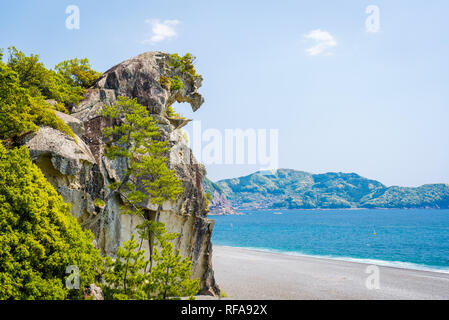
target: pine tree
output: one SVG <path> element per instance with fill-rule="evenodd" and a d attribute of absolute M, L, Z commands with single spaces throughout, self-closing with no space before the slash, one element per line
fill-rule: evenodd
<path fill-rule="evenodd" d="M 149 198 L 152 203 L 158 205 L 158 213 L 164 201 L 169 200 L 176 200 L 177 196 L 183 192 L 182 183 L 176 176 L 176 172 L 167 167 L 167 159 L 164 155 L 169 149 L 168 142 L 160 139 L 161 133 L 146 107 L 138 104 L 136 99 L 131 99 L 124 97 L 119 97 L 117 102 L 111 106 L 104 106 L 102 112 L 103 116 L 114 120 L 117 124 L 103 130 L 103 135 L 111 140 L 106 145 L 105 156 L 113 160 L 119 157 L 125 158 L 129 164 L 122 181 L 110 184 L 111 191 L 105 200 L 107 206 L 109 198 L 115 195 L 119 195 L 126 201 L 122 213 L 127 214 L 139 215 L 146 219 L 147 217 L 145 211 L 139 204 Z M 160 226 L 157 221 L 153 222 L 146 221 L 138 227 L 141 238 L 149 241 L 150 256 L 152 256 L 154 244 L 154 234 Z M 145 193 L 139 189 L 138 185 L 143 186 Z M 150 271 L 152 266 L 151 258 L 150 259 Z"/>
<path fill-rule="evenodd" d="M 127 160 L 128 167 L 121 181 L 114 182 L 110 186 L 111 191 L 105 199 L 106 206 L 111 196 L 118 195 L 126 202 L 122 208 L 122 214 L 140 215 L 145 220 L 136 228 L 141 239 L 140 245 L 136 242 L 134 236 L 120 248 L 115 261 L 109 258 L 106 264 L 107 268 L 105 291 L 113 293 L 108 296 L 117 299 L 159 299 L 178 298 L 182 296 L 192 297 L 199 289 L 199 280 L 190 280 L 191 268 L 191 262 L 187 259 L 182 259 L 178 251 L 174 252 L 171 241 L 180 235 L 173 233 L 167 233 L 163 223 L 150 220 L 140 204 L 148 199 L 159 207 L 156 218 L 164 201 L 169 200 L 176 200 L 177 196 L 183 192 L 182 183 L 176 176 L 175 171 L 168 168 L 165 154 L 169 151 L 168 142 L 161 139 L 161 133 L 156 121 L 151 117 L 146 107 L 138 104 L 136 99 L 131 99 L 124 97 L 119 97 L 117 102 L 111 106 L 103 106 L 102 116 L 112 119 L 115 125 L 104 129 L 103 134 L 108 140 L 105 150 L 105 156 L 110 159 L 123 158 Z M 147 240 L 149 244 L 149 260 L 145 262 L 142 247 L 142 240 Z M 156 241 L 162 248 L 161 254 L 154 248 Z M 153 259 L 158 263 L 153 269 Z M 143 192 L 139 187 L 143 186 Z"/>
<path fill-rule="evenodd" d="M 105 261 L 105 265 L 108 271 L 105 273 L 104 278 L 107 284 L 103 287 L 106 299 L 130 300 L 141 299 L 145 299 L 146 297 L 143 287 L 144 286 L 146 275 L 140 271 L 145 269 L 148 263 L 145 259 L 144 254 L 144 250 L 137 250 L 139 246 L 135 239 L 133 234 L 130 240 L 124 243 L 123 247 L 119 247 L 117 251 L 117 258 L 113 260 L 111 257 L 106 257 Z"/>
<path fill-rule="evenodd" d="M 153 255 L 153 259 L 156 265 L 149 273 L 147 267 L 150 261 L 145 259 L 145 250 L 141 249 L 133 234 L 130 240 L 124 242 L 123 246 L 118 248 L 117 255 L 115 259 L 108 257 L 105 260 L 106 271 L 103 277 L 105 281 L 103 285 L 103 289 L 106 299 L 129 300 L 143 300 L 156 299 L 156 300 L 179 299 L 184 296 L 192 300 L 200 288 L 198 279 L 190 279 L 191 271 L 191 262 L 186 258 L 181 257 L 178 250 L 174 251 L 172 241 L 180 235 L 173 233 L 166 233 L 165 227 L 162 226 L 158 237 L 162 250 L 155 249 Z"/>
<path fill-rule="evenodd" d="M 148 275 L 148 283 L 146 286 L 146 290 L 150 298 L 159 300 L 174 299 L 178 299 L 184 296 L 193 299 L 193 297 L 199 290 L 199 279 L 192 280 L 190 279 L 191 269 L 191 262 L 186 258 L 182 258 L 179 253 L 179 250 L 174 251 L 172 243 L 167 239 L 163 239 L 161 242 L 161 252 L 156 248 L 153 254 L 153 259 L 156 265 Z"/>

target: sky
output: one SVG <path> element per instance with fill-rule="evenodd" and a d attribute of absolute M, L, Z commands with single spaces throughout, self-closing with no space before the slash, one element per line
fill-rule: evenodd
<path fill-rule="evenodd" d="M 394 1 L 327 0 L 313 1 L 266 1 L 260 0 L 192 1 L 104 1 L 23 0 L 2 2 L 0 6 L 0 49 L 13 45 L 28 54 L 37 53 L 48 68 L 66 59 L 88 57 L 94 69 L 103 72 L 118 63 L 144 52 L 155 50 L 183 54 L 190 52 L 196 56 L 195 67 L 205 80 L 199 91 L 205 98 L 205 104 L 194 114 L 186 103 L 175 105 L 176 109 L 184 115 L 200 122 L 202 130 L 213 130 L 223 133 L 228 129 L 265 130 L 273 129 L 278 131 L 278 166 L 315 173 L 332 172 L 355 172 L 365 177 L 378 180 L 386 185 L 415 186 L 430 183 L 449 183 L 449 18 L 449 2 L 445 0 L 423 1 L 398 0 Z M 231 164 L 207 164 L 208 176 L 213 180 L 242 176 L 260 169 L 260 164 Z M 71 5 L 79 9 L 79 26 L 76 21 Z M 184 128 L 193 136 L 193 122 Z"/>

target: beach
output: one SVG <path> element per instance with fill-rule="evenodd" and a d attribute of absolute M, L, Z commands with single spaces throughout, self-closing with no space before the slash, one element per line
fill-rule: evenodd
<path fill-rule="evenodd" d="M 449 274 L 445 273 L 383 266 L 372 267 L 372 265 L 363 263 L 308 256 L 293 255 L 222 246 L 213 246 L 213 265 L 215 278 L 221 289 L 229 299 L 288 299 L 359 299 L 363 300 L 370 299 L 449 299 Z M 378 270 L 378 283 L 375 279 Z"/>

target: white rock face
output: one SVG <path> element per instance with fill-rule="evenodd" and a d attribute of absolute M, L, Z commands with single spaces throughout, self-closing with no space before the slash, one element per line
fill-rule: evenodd
<path fill-rule="evenodd" d="M 215 295 L 219 294 L 219 289 L 214 279 L 212 265 L 212 250 L 211 239 L 214 221 L 206 218 L 206 207 L 202 182 L 206 172 L 204 166 L 197 161 L 186 144 L 178 129 L 188 121 L 181 122 L 167 117 L 165 111 L 168 105 L 175 101 L 190 103 L 194 111 L 202 105 L 203 99 L 197 91 L 203 79 L 179 73 L 184 85 L 183 89 L 171 92 L 159 85 L 159 79 L 167 70 L 167 54 L 159 52 L 148 52 L 119 64 L 103 74 L 92 88 L 88 89 L 84 99 L 72 111 L 71 115 L 57 113 L 60 118 L 73 129 L 76 135 L 76 140 L 52 128 L 44 127 L 37 132 L 26 137 L 24 143 L 29 149 L 32 158 L 66 201 L 72 205 L 72 214 L 76 216 L 83 227 L 88 228 L 95 234 L 97 247 L 108 255 L 115 255 L 117 248 L 136 231 L 136 226 L 142 221 L 140 217 L 124 215 L 120 213 L 121 199 L 117 196 L 110 197 L 103 213 L 93 204 L 96 199 L 105 199 L 109 192 L 108 185 L 115 181 L 120 181 L 127 167 L 126 161 L 119 159 L 112 161 L 103 156 L 104 144 L 101 129 L 110 125 L 99 113 L 103 105 L 113 104 L 120 95 L 136 98 L 140 104 L 148 106 L 150 112 L 159 123 L 163 138 L 170 142 L 169 163 L 182 181 L 185 192 L 176 202 L 165 202 L 156 218 L 156 207 L 149 201 L 144 205 L 150 218 L 164 222 L 168 231 L 181 234 L 174 245 L 183 256 L 192 259 L 192 276 L 201 279 L 201 293 Z M 144 248 L 148 254 L 148 244 L 144 242 Z"/>

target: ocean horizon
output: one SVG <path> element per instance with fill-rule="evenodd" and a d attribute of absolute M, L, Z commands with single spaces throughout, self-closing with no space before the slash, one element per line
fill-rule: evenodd
<path fill-rule="evenodd" d="M 210 216 L 216 221 L 212 241 L 213 245 L 241 248 L 275 253 L 331 259 L 407 269 L 449 273 L 449 210 L 443 209 L 310 209 L 292 209 L 290 210 L 240 210 L 241 215 Z"/>

